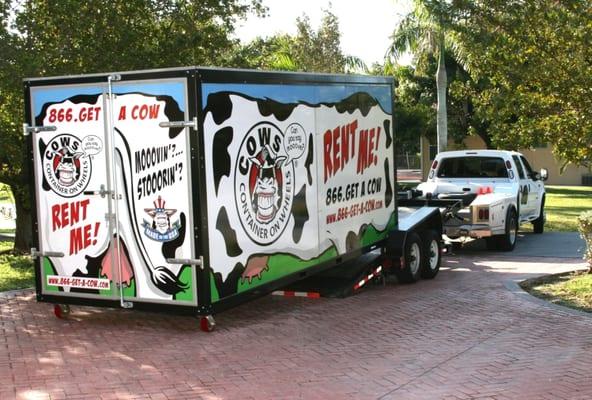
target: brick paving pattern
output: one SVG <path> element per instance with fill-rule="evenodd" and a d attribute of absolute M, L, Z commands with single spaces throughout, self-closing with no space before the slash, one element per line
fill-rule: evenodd
<path fill-rule="evenodd" d="M 208 334 L 200 332 L 195 318 L 75 306 L 68 320 L 56 320 L 49 304 L 37 303 L 31 290 L 0 296 L 0 399 L 15 399 L 324 399 L 592 399 L 592 316 L 549 306 L 509 287 L 507 282 L 584 266 L 579 259 L 519 259 L 496 255 L 447 256 L 443 270 L 435 280 L 406 285 L 373 286 L 348 299 L 310 299 L 269 296 L 217 315 L 218 330 Z"/>

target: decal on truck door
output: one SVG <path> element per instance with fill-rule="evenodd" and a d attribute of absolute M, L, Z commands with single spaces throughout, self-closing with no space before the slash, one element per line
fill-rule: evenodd
<path fill-rule="evenodd" d="M 32 102 L 36 125 L 55 125 L 56 132 L 43 132 L 36 134 L 36 178 L 41 189 L 38 198 L 39 239 L 43 250 L 64 253 L 64 257 L 47 257 L 42 260 L 42 273 L 44 277 L 44 291 L 59 291 L 66 295 L 75 292 L 77 296 L 118 298 L 120 284 L 126 299 L 137 301 L 197 303 L 195 275 L 191 266 L 167 263 L 167 258 L 192 258 L 193 240 L 186 232 L 192 232 L 188 167 L 188 139 L 182 128 L 161 128 L 159 122 L 186 120 L 186 93 L 184 81 L 171 80 L 155 83 L 128 82 L 115 85 L 113 99 L 108 98 L 105 85 L 32 88 Z M 112 110 L 114 142 L 110 143 L 109 114 Z M 118 189 L 118 197 L 105 191 L 110 186 Z M 117 206 L 119 225 L 115 224 L 114 211 Z M 113 180 L 107 171 L 113 171 Z"/>
<path fill-rule="evenodd" d="M 387 85 L 325 85 L 203 84 L 202 91 L 204 136 L 209 247 L 209 262 L 214 278 L 212 301 L 270 282 L 383 239 L 394 222 L 392 170 L 388 167 L 394 165 L 391 126 L 391 87 Z"/>

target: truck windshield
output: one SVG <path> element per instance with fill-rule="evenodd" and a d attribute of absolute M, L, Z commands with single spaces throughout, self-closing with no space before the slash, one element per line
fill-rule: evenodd
<path fill-rule="evenodd" d="M 459 157 L 445 158 L 441 160 L 437 175 L 439 178 L 507 178 L 508 174 L 504 160 L 498 157 L 489 157 L 469 156 L 467 157 Z"/>

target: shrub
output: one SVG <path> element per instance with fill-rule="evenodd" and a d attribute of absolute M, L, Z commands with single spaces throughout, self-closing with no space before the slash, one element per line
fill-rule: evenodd
<path fill-rule="evenodd" d="M 578 229 L 582 238 L 586 241 L 586 250 L 584 255 L 584 259 L 588 262 L 589 266 L 589 273 L 592 273 L 592 211 L 586 211 L 579 215 L 578 219 Z"/>

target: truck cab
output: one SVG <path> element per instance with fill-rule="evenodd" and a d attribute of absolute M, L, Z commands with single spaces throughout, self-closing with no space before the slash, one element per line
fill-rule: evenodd
<path fill-rule="evenodd" d="M 462 237 L 487 238 L 488 248 L 510 251 L 514 248 L 519 223 L 531 222 L 535 233 L 543 233 L 545 216 L 544 210 L 545 196 L 544 182 L 549 174 L 544 168 L 537 172 L 533 170 L 525 156 L 519 152 L 496 150 L 443 151 L 439 153 L 431 165 L 427 181 L 417 187 L 427 197 L 441 199 L 456 199 L 462 202 L 462 208 L 445 222 L 444 233 L 452 239 Z"/>

